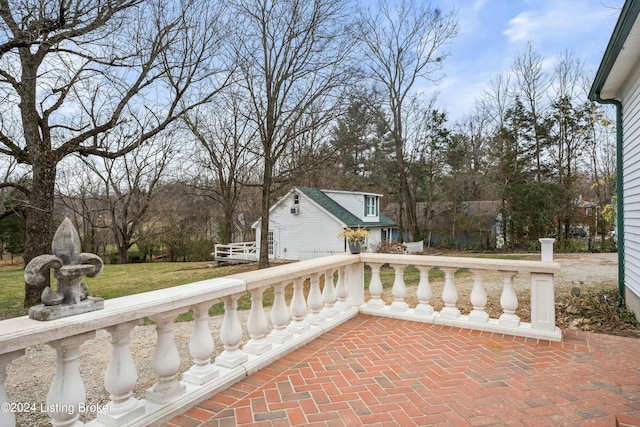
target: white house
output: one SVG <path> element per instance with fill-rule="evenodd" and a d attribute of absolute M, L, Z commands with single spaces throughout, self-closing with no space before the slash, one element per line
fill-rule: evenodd
<path fill-rule="evenodd" d="M 617 110 L 617 147 L 616 151 L 617 171 L 617 233 L 619 264 L 619 287 L 620 293 L 626 304 L 640 321 L 640 24 L 638 17 L 640 10 L 640 1 L 627 0 L 623 7 L 589 93 L 589 99 L 605 104 L 614 104 Z"/>
<path fill-rule="evenodd" d="M 392 230 L 397 228 L 397 224 L 379 211 L 381 194 L 316 189 L 304 187 L 293 187 L 290 191 L 278 200 L 270 209 L 269 232 L 269 258 L 276 258 L 298 260 L 308 259 L 338 253 L 342 253 L 348 250 L 345 240 L 337 235 L 345 228 L 366 227 L 371 233 L 371 237 L 367 240 L 365 250 L 369 250 L 382 241 L 389 240 L 392 235 Z M 261 221 L 257 220 L 252 226 L 256 231 L 256 236 L 260 236 Z M 259 246 L 259 237 L 255 242 Z"/>

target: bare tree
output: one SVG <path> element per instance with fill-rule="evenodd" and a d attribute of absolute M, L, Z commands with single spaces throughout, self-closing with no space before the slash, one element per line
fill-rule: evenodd
<path fill-rule="evenodd" d="M 457 18 L 454 12 L 446 14 L 440 9 L 431 7 L 430 3 L 416 2 L 412 0 L 379 0 L 375 11 L 363 10 L 361 24 L 358 29 L 357 38 L 361 41 L 366 57 L 365 65 L 371 79 L 381 86 L 386 93 L 388 107 L 391 113 L 392 120 L 389 126 L 395 147 L 395 153 L 399 174 L 399 229 L 404 230 L 404 210 L 406 209 L 409 230 L 413 236 L 417 233 L 417 222 L 415 204 L 415 196 L 411 191 L 407 178 L 405 153 L 406 147 L 406 125 L 404 120 L 407 113 L 405 105 L 418 79 L 424 78 L 432 82 L 438 82 L 446 53 L 443 48 L 457 33 Z"/>
<path fill-rule="evenodd" d="M 544 143 L 544 132 L 542 129 L 543 108 L 542 101 L 549 84 L 549 79 L 543 68 L 544 59 L 540 53 L 535 50 L 532 43 L 528 42 L 525 46 L 518 54 L 514 60 L 512 68 L 517 80 L 517 90 L 524 98 L 523 102 L 527 107 L 533 123 L 535 151 L 535 171 L 536 181 L 539 185 L 542 181 L 542 171 L 543 167 L 542 163 Z"/>
<path fill-rule="evenodd" d="M 194 106 L 209 101 L 224 83 L 225 73 L 215 60 L 223 33 L 222 5 L 204 0 L 169 2 L 158 0 L 113 0 L 106 2 L 85 0 L 18 1 L 0 0 L 0 104 L 12 122 L 0 122 L 0 152 L 31 168 L 32 180 L 27 217 L 25 262 L 47 251 L 50 244 L 57 163 L 70 154 L 93 155 L 112 159 L 126 154 L 164 130 L 168 125 Z M 101 144 L 103 137 L 118 127 L 127 135 L 126 143 L 113 152 Z M 25 306 L 38 302 L 42 289 L 38 287 L 25 287 Z M 20 133 L 12 133 L 10 127 L 20 127 Z"/>
<path fill-rule="evenodd" d="M 93 158 L 83 159 L 85 164 L 102 183 L 103 203 L 108 216 L 108 225 L 112 231 L 112 237 L 118 251 L 118 263 L 127 263 L 127 251 L 136 243 L 135 238 L 148 214 L 151 203 L 156 194 L 156 190 L 161 182 L 175 153 L 170 136 L 159 144 L 147 144 L 116 159 L 101 158 L 97 159 Z"/>
<path fill-rule="evenodd" d="M 340 99 L 341 89 L 350 75 L 345 66 L 352 42 L 343 31 L 349 18 L 345 0 L 279 0 L 234 0 L 234 6 L 238 33 L 234 40 L 239 69 L 238 84 L 249 99 L 250 105 L 247 116 L 254 124 L 258 132 L 262 174 L 261 225 L 259 266 L 263 268 L 269 266 L 268 251 L 269 213 L 278 162 L 286 154 L 291 143 L 319 126 L 323 126 L 335 117 Z"/>
<path fill-rule="evenodd" d="M 228 93 L 223 99 L 224 103 L 217 110 L 212 108 L 200 108 L 185 116 L 185 123 L 198 142 L 201 149 L 199 156 L 199 161 L 207 172 L 204 176 L 200 175 L 192 179 L 198 194 L 215 201 L 223 209 L 225 236 L 219 236 L 229 242 L 234 242 L 234 219 L 238 203 L 243 187 L 249 182 L 251 171 L 256 162 L 256 156 L 251 155 L 249 144 L 253 141 L 256 135 L 256 130 L 241 112 L 247 107 L 237 93 Z"/>
<path fill-rule="evenodd" d="M 83 251 L 105 255 L 110 233 L 106 220 L 108 216 L 107 204 L 105 203 L 104 188 L 99 179 L 88 167 L 81 167 L 76 158 L 71 157 L 69 162 L 62 161 L 58 173 L 56 198 L 58 203 L 62 205 L 65 216 L 70 217 L 80 234 Z"/>

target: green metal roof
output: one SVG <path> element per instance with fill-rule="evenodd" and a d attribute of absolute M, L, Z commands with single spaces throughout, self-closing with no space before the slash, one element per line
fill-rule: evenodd
<path fill-rule="evenodd" d="M 295 189 L 307 196 L 324 209 L 351 228 L 362 227 L 397 227 L 396 223 L 381 212 L 379 216 L 379 221 L 375 222 L 365 222 L 347 210 L 320 190 L 312 188 L 295 186 Z"/>
<path fill-rule="evenodd" d="M 622 51 L 623 47 L 640 12 L 640 2 L 636 0 L 626 0 L 621 11 L 617 22 L 604 54 L 588 96 L 589 100 L 597 100 L 603 87 L 606 82 L 615 63 Z"/>

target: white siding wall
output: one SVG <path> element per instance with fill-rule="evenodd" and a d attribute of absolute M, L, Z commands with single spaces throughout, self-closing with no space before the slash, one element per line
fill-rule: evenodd
<path fill-rule="evenodd" d="M 624 88 L 622 100 L 623 108 L 623 183 L 624 205 L 624 234 L 625 256 L 624 278 L 625 286 L 636 295 L 640 296 L 640 69 L 637 68 L 632 76 L 628 81 L 628 85 Z"/>
<path fill-rule="evenodd" d="M 270 216 L 270 229 L 274 234 L 274 253 L 273 258 L 299 260 L 329 255 L 333 253 L 341 253 L 347 250 L 343 239 L 338 238 L 338 234 L 343 230 L 343 224 L 320 208 L 303 194 L 299 194 L 299 204 L 294 206 L 293 194 L 290 194 L 272 210 Z M 382 228 L 371 228 L 371 235 L 367 243 L 368 249 L 381 242 Z M 258 222 L 256 230 L 256 244 L 259 248 L 260 226 Z M 290 209 L 297 205 L 299 214 L 292 214 Z M 350 199 L 345 197 L 341 201 Z"/>
<path fill-rule="evenodd" d="M 329 197 L 341 205 L 351 213 L 364 222 L 379 222 L 379 216 L 371 217 L 364 217 L 365 211 L 365 194 L 361 193 L 354 193 L 331 191 L 322 191 Z M 378 198 L 378 209 L 379 207 L 379 196 Z"/>
<path fill-rule="evenodd" d="M 313 251 L 325 251 L 344 252 L 344 242 L 338 238 L 338 234 L 342 229 L 341 223 L 327 214 L 304 195 L 300 193 L 297 215 L 291 213 L 291 208 L 294 207 L 293 197 L 290 193 L 283 203 L 279 203 L 270 216 L 270 230 L 274 232 L 275 248 L 274 257 L 288 259 L 305 259 L 310 257 L 309 253 Z"/>

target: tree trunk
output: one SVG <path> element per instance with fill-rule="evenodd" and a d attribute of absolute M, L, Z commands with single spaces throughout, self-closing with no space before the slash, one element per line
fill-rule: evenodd
<path fill-rule="evenodd" d="M 56 174 L 56 162 L 49 158 L 42 158 L 33 164 L 33 180 L 29 206 L 26 211 L 26 230 L 24 260 L 25 265 L 37 256 L 51 253 L 51 244 L 53 235 L 52 228 Z M 24 308 L 39 304 L 42 292 L 49 284 L 48 276 L 46 282 L 39 286 L 33 286 L 25 284 Z"/>
<path fill-rule="evenodd" d="M 266 155 L 264 166 L 261 207 L 261 221 L 260 244 L 260 248 L 258 268 L 268 268 L 269 266 L 268 240 L 269 230 L 269 217 L 272 174 L 272 164 L 270 160 Z"/>

